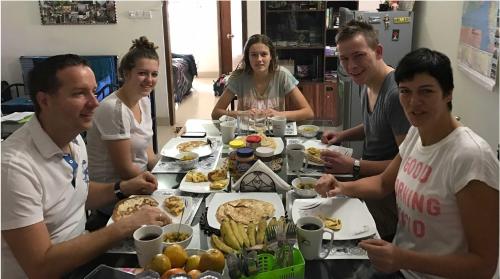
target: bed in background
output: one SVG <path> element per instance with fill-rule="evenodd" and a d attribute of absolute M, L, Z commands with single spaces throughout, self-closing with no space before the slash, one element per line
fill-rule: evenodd
<path fill-rule="evenodd" d="M 191 94 L 192 83 L 195 75 L 197 77 L 197 69 L 195 61 L 193 55 L 188 55 L 174 54 L 173 52 L 172 57 L 173 78 L 174 86 L 174 90 L 175 102 L 180 103 L 185 96 Z"/>

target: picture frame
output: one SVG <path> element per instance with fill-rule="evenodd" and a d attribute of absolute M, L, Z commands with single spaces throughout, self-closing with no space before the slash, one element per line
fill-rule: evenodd
<path fill-rule="evenodd" d="M 115 1 L 44 1 L 40 0 L 39 2 L 41 21 L 42 25 L 79 25 L 102 24 L 117 24 L 117 19 L 116 12 Z"/>

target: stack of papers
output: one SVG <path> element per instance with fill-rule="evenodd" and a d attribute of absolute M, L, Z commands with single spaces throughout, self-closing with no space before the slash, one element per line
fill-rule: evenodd
<path fill-rule="evenodd" d="M 35 112 L 15 112 L 8 115 L 2 116 L 1 118 L 1 122 L 9 121 L 14 122 L 22 123 L 26 122 L 31 118 L 34 113 Z"/>

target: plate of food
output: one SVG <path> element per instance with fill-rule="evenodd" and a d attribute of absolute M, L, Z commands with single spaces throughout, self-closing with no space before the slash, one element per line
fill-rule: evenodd
<path fill-rule="evenodd" d="M 184 223 L 187 219 L 193 207 L 193 202 L 191 197 L 177 196 L 170 194 L 154 192 L 153 195 L 134 195 L 122 200 L 118 201 L 115 205 L 112 216 L 109 220 L 107 225 L 117 221 L 136 212 L 143 206 L 147 205 L 157 207 L 170 217 L 173 223 L 180 223 L 181 219 L 182 211 L 185 210 L 182 220 Z"/>
<path fill-rule="evenodd" d="M 351 157 L 353 150 L 345 147 L 333 145 L 328 146 L 328 145 L 323 143 L 319 140 L 311 140 L 306 141 L 302 143 L 304 145 L 308 162 L 311 165 L 324 166 L 324 161 L 320 157 L 320 152 L 326 149 L 338 152 L 346 156 Z"/>
<path fill-rule="evenodd" d="M 254 134 L 252 135 L 257 135 L 261 137 L 261 141 L 260 146 L 268 147 L 274 149 L 274 155 L 278 155 L 282 153 L 284 149 L 284 145 L 283 140 L 279 137 L 269 137 L 265 135 L 261 134 Z M 243 140 L 246 144 L 246 137 L 248 136 L 240 136 L 236 138 Z"/>
<path fill-rule="evenodd" d="M 365 203 L 358 199 L 352 198 L 319 198 L 315 199 L 296 199 L 293 204 L 292 209 L 292 219 L 296 222 L 300 217 L 307 216 L 316 216 L 323 220 L 325 227 L 332 229 L 334 232 L 334 240 L 347 240 L 364 238 L 372 236 L 377 233 L 375 222 Z M 329 234 L 325 234 L 323 239 L 329 239 Z"/>
<path fill-rule="evenodd" d="M 218 168 L 213 171 L 203 170 L 192 170 L 187 173 L 184 177 L 180 183 L 179 189 L 185 192 L 198 193 L 202 193 L 219 192 L 227 188 L 229 181 L 228 173 L 226 169 L 222 168 Z"/>
<path fill-rule="evenodd" d="M 216 193 L 213 198 L 208 207 L 207 214 L 208 225 L 213 228 L 220 229 L 220 224 L 223 219 L 228 219 L 233 220 L 237 223 L 241 223 L 246 226 L 251 222 L 257 224 L 260 220 L 274 217 L 278 218 L 285 215 L 283 204 L 277 193 L 269 193 L 252 192 L 248 193 Z"/>
<path fill-rule="evenodd" d="M 180 138 L 171 138 L 168 142 L 162 149 L 160 153 L 164 156 L 172 158 L 177 159 L 178 155 L 183 152 L 192 152 L 196 153 L 201 157 L 208 156 L 213 152 L 212 148 L 207 140 L 200 139 Z"/>

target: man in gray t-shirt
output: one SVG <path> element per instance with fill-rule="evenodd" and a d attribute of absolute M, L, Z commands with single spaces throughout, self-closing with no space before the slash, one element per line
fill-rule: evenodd
<path fill-rule="evenodd" d="M 364 140 L 363 160 L 348 157 L 332 151 L 325 151 L 320 155 L 325 162 L 326 173 L 352 173 L 355 179 L 361 176 L 371 176 L 383 172 L 398 152 L 398 146 L 403 141 L 410 126 L 399 101 L 398 87 L 394 79 L 394 70 L 383 61 L 383 48 L 378 42 L 377 36 L 371 25 L 363 22 L 352 21 L 342 28 L 337 36 L 337 48 L 342 66 L 355 83 L 363 86 L 361 107 L 363 122 L 357 126 L 340 132 L 325 132 L 322 139 L 324 143 L 336 144 L 343 141 Z M 395 233 L 397 224 L 397 211 L 394 193 L 381 200 L 366 200 L 368 207 L 376 222 L 378 231 L 383 239 L 391 242 Z"/>

